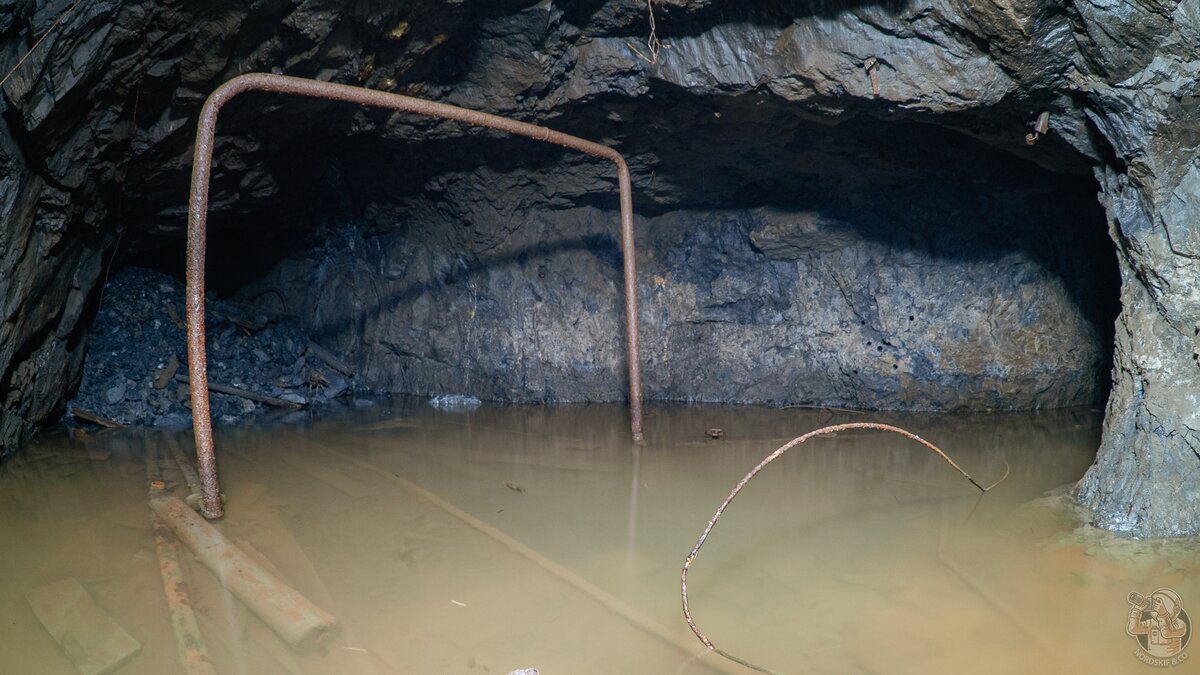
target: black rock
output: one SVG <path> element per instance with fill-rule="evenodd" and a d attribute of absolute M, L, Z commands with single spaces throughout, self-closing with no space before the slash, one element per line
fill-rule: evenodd
<path fill-rule="evenodd" d="M 90 331 L 91 346 L 84 367 L 83 383 L 70 404 L 129 426 L 176 427 L 190 425 L 190 401 L 188 389 L 181 382 L 155 389 L 155 378 L 172 356 L 185 364 L 187 347 L 183 334 L 166 308 L 172 305 L 178 316 L 182 314 L 183 285 L 177 279 L 145 269 L 125 268 L 114 275 L 105 288 L 104 302 Z M 352 383 L 341 375 L 295 353 L 309 342 L 301 327 L 284 318 L 254 333 L 220 318 L 234 315 L 235 308 L 216 298 L 208 302 L 209 379 L 305 405 L 319 405 L 350 390 Z M 210 392 L 210 402 L 214 418 L 226 426 L 241 423 L 264 411 L 264 406 L 242 397 Z M 79 422 L 68 416 L 65 421 L 72 425 Z"/>

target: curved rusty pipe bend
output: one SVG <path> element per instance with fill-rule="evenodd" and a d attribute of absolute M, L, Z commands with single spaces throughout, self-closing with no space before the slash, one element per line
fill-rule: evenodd
<path fill-rule="evenodd" d="M 634 442 L 642 441 L 641 389 L 635 252 L 632 215 L 631 179 L 626 162 L 618 152 L 606 146 L 539 126 L 481 112 L 396 94 L 346 85 L 273 74 L 244 74 L 224 83 L 208 97 L 201 112 L 196 137 L 188 217 L 186 306 L 189 367 L 193 423 L 202 493 L 202 514 L 209 519 L 223 516 L 214 452 L 207 378 L 204 309 L 205 278 L 206 224 L 212 157 L 218 113 L 221 107 L 240 92 L 255 90 L 282 93 L 341 101 L 446 119 L 502 131 L 561 146 L 612 161 L 617 168 L 620 197 L 620 212 L 625 293 L 626 333 L 629 379 L 630 423 Z"/>

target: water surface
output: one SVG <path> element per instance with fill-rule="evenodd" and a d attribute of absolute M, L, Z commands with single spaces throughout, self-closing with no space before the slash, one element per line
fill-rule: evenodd
<path fill-rule="evenodd" d="M 928 450 L 899 436 L 860 430 L 814 440 L 785 454 L 750 484 L 718 524 L 688 577 L 693 615 L 719 647 L 781 673 L 1138 672 L 1135 641 L 1125 633 L 1129 592 L 1172 588 L 1200 611 L 1200 547 L 1188 542 L 1126 542 L 1089 529 L 1063 493 L 1091 463 L 1099 438 L 1100 415 L 1090 411 L 954 416 L 651 405 L 643 446 L 629 443 L 625 408 L 617 406 L 490 407 L 459 414 L 435 411 L 419 401 L 400 400 L 320 418 L 218 431 L 221 482 L 229 501 L 221 532 L 268 563 L 301 592 L 340 619 L 340 636 L 315 653 L 294 654 L 189 556 L 181 554 L 204 639 L 220 673 L 502 673 L 531 666 L 552 673 L 750 673 L 707 652 L 681 619 L 679 567 L 713 512 L 735 483 L 770 451 L 809 429 L 842 421 L 882 421 L 904 427 L 934 442 L 985 485 L 1009 471 L 1006 482 L 983 496 Z M 191 447 L 190 434 L 125 430 L 74 437 L 50 432 L 0 472 L 0 658 L 4 672 L 75 673 L 24 598 L 28 589 L 67 578 L 76 578 L 100 606 L 144 647 L 119 673 L 184 673 L 175 650 L 146 509 L 146 453 Z M 170 489 L 187 492 L 177 471 L 161 460 Z"/>

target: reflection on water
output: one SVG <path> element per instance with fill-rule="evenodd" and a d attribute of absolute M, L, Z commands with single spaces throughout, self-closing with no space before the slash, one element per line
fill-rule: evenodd
<path fill-rule="evenodd" d="M 739 478 L 778 445 L 821 424 L 877 420 L 907 428 L 937 444 L 985 485 L 1011 467 L 1009 479 L 984 497 L 924 448 L 897 436 L 862 430 L 814 440 L 779 459 L 750 484 L 719 523 L 688 577 L 693 615 L 718 646 L 780 673 L 1130 672 L 1145 667 L 1133 658 L 1137 643 L 1125 633 L 1129 593 L 1171 588 L 1200 616 L 1200 548 L 1191 542 L 1126 543 L 1084 527 L 1061 490 L 1083 474 L 1098 444 L 1099 415 L 1087 412 L 954 416 L 652 406 L 642 447 L 630 444 L 623 407 L 485 408 L 466 414 L 440 413 L 418 402 L 401 401 L 298 424 L 221 431 L 217 445 L 228 510 L 221 531 L 342 622 L 340 636 L 315 653 L 294 654 L 187 554 L 181 556 L 201 630 L 220 673 L 501 673 L 537 666 L 544 673 L 749 673 L 706 652 L 681 620 L 678 568 L 713 511 Z M 0 659 L 4 672 L 75 673 L 31 610 L 24 593 L 35 587 L 73 577 L 143 648 L 119 673 L 184 673 L 176 654 L 145 504 L 147 447 L 191 443 L 187 436 L 121 430 L 77 438 L 46 434 L 21 459 L 0 469 Z M 164 476 L 173 488 L 183 480 L 164 458 Z M 710 427 L 725 431 L 720 441 L 705 436 Z"/>

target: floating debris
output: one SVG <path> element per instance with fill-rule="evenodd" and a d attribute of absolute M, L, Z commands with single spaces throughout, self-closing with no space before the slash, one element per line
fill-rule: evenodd
<path fill-rule="evenodd" d="M 428 403 L 433 407 L 446 412 L 465 412 L 474 410 L 481 406 L 481 400 L 473 396 L 457 394 L 446 394 L 432 397 Z"/>

